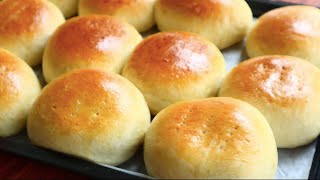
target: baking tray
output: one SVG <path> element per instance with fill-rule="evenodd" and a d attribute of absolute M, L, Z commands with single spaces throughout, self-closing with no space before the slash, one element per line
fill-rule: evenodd
<path fill-rule="evenodd" d="M 0 138 L 0 150 L 5 151 L 33 159 L 45 163 L 66 169 L 96 179 L 152 179 L 152 177 L 148 176 L 143 162 L 143 148 L 141 147 L 135 155 L 134 157 L 122 164 L 116 167 L 101 164 L 97 164 L 92 162 L 68 155 L 46 149 L 32 145 L 27 136 L 26 129 L 18 135 L 6 138 Z M 320 179 L 320 141 L 309 144 L 309 145 L 294 149 L 287 150 L 283 149 L 279 150 L 279 165 L 277 178 Z M 227 68 L 228 72 L 231 69 L 243 60 L 247 59 L 247 57 L 243 47 L 244 46 L 243 41 L 233 46 L 222 51 L 226 60 Z M 267 0 L 247 0 L 251 7 L 256 18 L 263 13 L 270 10 L 288 4 L 286 3 L 275 3 L 270 4 L 265 1 Z M 298 168 L 293 167 L 291 170 L 281 169 L 281 167 L 291 163 L 294 166 L 303 164 L 307 167 L 302 171 Z M 41 72 L 41 66 L 34 68 L 34 69 L 38 77 L 44 86 L 44 80 Z M 294 177 L 289 174 L 281 174 L 282 172 L 286 173 L 293 170 L 297 173 L 305 174 L 304 176 Z M 292 159 L 297 159 L 301 156 L 310 156 L 308 161 L 300 160 L 293 162 Z M 158 31 L 155 27 L 154 29 L 144 34 L 145 37 Z"/>

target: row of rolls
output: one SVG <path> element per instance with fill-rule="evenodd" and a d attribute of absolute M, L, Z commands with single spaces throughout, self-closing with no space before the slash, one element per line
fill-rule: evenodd
<path fill-rule="evenodd" d="M 63 0 L 2 0 L 0 7 L 0 137 L 14 136 L 27 126 L 28 136 L 32 143 L 38 146 L 79 157 L 90 161 L 116 166 L 130 159 L 136 152 L 140 145 L 144 143 L 144 161 L 149 175 L 160 178 L 275 178 L 278 160 L 277 148 L 295 148 L 312 142 L 320 133 L 320 35 L 320 10 L 310 6 L 291 6 L 275 9 L 263 15 L 254 24 L 250 6 L 243 0 Z M 247 55 L 252 59 L 245 60 L 228 72 L 222 50 L 245 39 Z M 46 84 L 43 90 L 32 67 L 41 64 Z M 143 38 L 141 34 L 156 25 L 161 32 Z"/>

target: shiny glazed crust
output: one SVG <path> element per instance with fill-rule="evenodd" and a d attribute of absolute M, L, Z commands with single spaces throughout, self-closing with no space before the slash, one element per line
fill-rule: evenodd
<path fill-rule="evenodd" d="M 220 51 L 210 42 L 194 34 L 183 32 L 167 32 L 165 33 L 158 33 L 147 38 L 139 44 L 124 67 L 122 74 L 137 86 L 143 93 L 147 101 L 152 114 L 155 114 L 164 108 L 169 105 L 183 100 L 208 97 L 216 95 L 225 71 L 225 66 L 224 59 Z"/>
<path fill-rule="evenodd" d="M 8 50 L 19 57 L 25 61 L 31 66 L 37 65 L 41 63 L 43 53 L 45 45 L 48 39 L 59 25 L 61 25 L 65 21 L 63 16 L 59 9 L 55 5 L 48 1 L 44 0 L 7 0 L 0 3 L 0 47 Z"/>
<path fill-rule="evenodd" d="M 32 69 L 22 60 L 11 53 L 5 50 L 0 48 L 0 136 L 3 137 L 10 136 L 18 133 L 25 127 L 27 116 L 30 110 L 32 105 L 36 98 L 40 93 L 41 87 L 39 82 Z"/>
<path fill-rule="evenodd" d="M 117 165 L 129 159 L 136 151 L 143 141 L 144 135 L 150 123 L 150 114 L 146 103 L 143 96 L 134 85 L 124 78 L 116 74 L 93 69 L 84 69 L 68 73 L 55 80 L 46 86 L 37 100 L 34 104 L 28 119 L 27 129 L 30 140 L 36 145 L 83 158 L 94 162 L 112 165 Z"/>
<path fill-rule="evenodd" d="M 247 3 L 243 0 L 182 0 L 160 0 L 156 2 L 155 9 L 155 17 L 158 28 L 162 31 L 170 31 L 175 30 L 192 32 L 201 35 L 214 43 L 219 49 L 223 49 L 232 45 L 240 41 L 245 37 L 253 19 L 251 10 Z"/>
<path fill-rule="evenodd" d="M 93 14 L 103 14 L 112 16 L 127 22 L 133 25 L 139 32 L 143 32 L 148 30 L 155 24 L 154 15 L 154 7 L 156 0 L 80 0 L 79 5 L 79 16 Z"/>
<path fill-rule="evenodd" d="M 320 133 L 320 122 L 317 120 L 320 115 L 320 84 L 320 70 L 308 62 L 298 58 L 286 56 L 262 56 L 245 61 L 233 69 L 226 77 L 220 89 L 219 96 L 233 97 L 244 101 L 256 107 L 266 118 L 270 124 L 277 142 L 277 146 L 281 148 L 291 148 L 307 144 L 314 140 Z"/>
<path fill-rule="evenodd" d="M 274 178 L 277 167 L 277 151 L 275 141 L 270 128 L 267 122 L 260 112 L 253 107 L 246 103 L 232 98 L 207 98 L 177 103 L 166 108 L 156 116 L 147 132 L 145 139 L 144 158 L 147 170 L 149 174 L 157 178 L 172 179 L 196 179 L 194 178 L 207 179 L 260 178 Z"/>

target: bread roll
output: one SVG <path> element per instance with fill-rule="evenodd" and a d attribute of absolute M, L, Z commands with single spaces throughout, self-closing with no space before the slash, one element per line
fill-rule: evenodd
<path fill-rule="evenodd" d="M 167 106 L 180 101 L 191 99 L 202 98 L 216 95 L 218 91 L 222 78 L 224 77 L 225 67 L 224 59 L 221 53 L 214 44 L 194 34 L 183 32 L 165 32 L 152 35 L 139 44 L 126 64 L 121 74 L 135 84 L 143 93 L 147 101 L 152 114 L 155 114 Z"/>
<path fill-rule="evenodd" d="M 155 23 L 154 16 L 154 5 L 157 0 L 120 0 L 122 1 L 116 0 L 79 0 L 79 16 L 93 14 L 103 14 L 112 16 L 118 18 L 131 24 L 140 32 L 148 31 Z"/>
<path fill-rule="evenodd" d="M 155 6 L 155 19 L 159 29 L 162 31 L 181 30 L 196 33 L 212 41 L 219 49 L 223 49 L 232 45 L 242 40 L 246 34 L 253 19 L 251 10 L 246 1 L 242 0 L 158 0 Z"/>
<path fill-rule="evenodd" d="M 226 96 L 240 99 L 256 107 L 267 119 L 273 131 L 277 144 L 278 148 L 293 148 L 307 144 L 314 140 L 320 133 L 320 123 L 319 119 L 320 115 L 320 70 L 313 65 L 306 61 L 298 58 L 286 56 L 263 56 L 248 60 L 235 67 L 226 78 L 223 83 L 220 90 L 219 96 Z"/>
<path fill-rule="evenodd" d="M 320 10 L 315 7 L 307 6 L 287 6 L 289 7 L 278 8 L 267 13 L 260 17 L 251 31 L 248 36 L 246 47 L 247 52 L 250 57 L 253 57 L 265 55 L 272 55 L 276 54 L 281 55 L 286 55 L 299 57 L 308 61 L 320 68 Z"/>
<path fill-rule="evenodd" d="M 142 39 L 141 35 L 130 25 L 124 22 L 115 19 L 109 16 L 97 15 L 92 15 L 90 16 L 76 17 L 69 20 L 64 24 L 58 28 L 46 46 L 43 58 L 43 71 L 45 79 L 48 82 L 65 73 L 76 69 L 89 68 L 96 68 L 111 72 L 120 73 L 125 62 L 129 57 L 135 47 Z"/>
<path fill-rule="evenodd" d="M 42 93 L 33 106 L 27 124 L 28 135 L 32 143 L 39 146 L 80 157 L 84 159 L 99 163 L 103 163 L 111 165 L 117 165 L 129 159 L 135 152 L 144 139 L 144 135 L 150 123 L 150 114 L 145 100 L 142 94 L 134 85 L 124 78 L 116 74 L 92 69 L 81 69 L 62 76 L 46 86 Z"/>
<path fill-rule="evenodd" d="M 277 166 L 277 150 L 274 138 L 271 130 L 265 118 L 258 110 L 246 103 L 232 98 L 208 98 L 182 102 L 170 106 L 159 113 L 154 119 L 146 134 L 144 149 L 144 159 L 147 170 L 150 175 L 160 179 L 256 179 L 260 178 L 265 179 L 270 179 L 275 177 Z"/>
<path fill-rule="evenodd" d="M 0 137 L 4 137 L 14 135 L 20 132 L 25 127 L 28 114 L 35 99 L 40 93 L 41 87 L 38 80 L 33 71 L 25 62 L 16 56 L 9 52 L 5 50 L 0 48 Z"/>
<path fill-rule="evenodd" d="M 63 15 L 67 18 L 71 17 L 77 14 L 78 8 L 78 0 L 49 0 L 53 3 L 62 11 Z"/>
<path fill-rule="evenodd" d="M 40 64 L 42 59 L 43 51 L 48 38 L 50 37 L 57 27 L 65 21 L 63 16 L 59 9 L 55 5 L 50 2 L 46 0 L 5 0 L 0 3 L 0 47 L 8 50 L 27 62 L 30 66 L 34 66 Z"/>

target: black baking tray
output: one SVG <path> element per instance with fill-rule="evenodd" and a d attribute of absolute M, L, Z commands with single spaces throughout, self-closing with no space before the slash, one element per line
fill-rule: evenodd
<path fill-rule="evenodd" d="M 280 1 L 264 0 L 246 0 L 251 8 L 253 13 L 255 17 L 258 17 L 270 10 L 284 6 L 291 5 L 296 5 L 294 4 Z M 299 3 L 302 4 L 304 3 Z"/>
<path fill-rule="evenodd" d="M 116 167 L 100 165 L 84 160 L 57 152 L 42 148 L 32 145 L 30 141 L 27 136 L 26 130 L 18 135 L 6 138 L 0 138 L 0 150 L 5 151 L 19 155 L 52 165 L 75 172 L 79 174 L 82 174 L 95 179 L 153 179 L 150 177 L 143 174 L 147 174 L 143 163 L 137 166 L 137 162 L 143 162 L 143 148 L 141 147 L 134 157 L 122 164 Z M 266 12 L 275 8 L 290 5 L 289 3 L 278 2 L 274 2 L 266 0 L 246 0 L 250 6 L 252 10 L 255 17 L 259 17 Z M 317 140 L 316 151 L 313 160 L 312 166 L 309 175 L 309 179 L 320 179 L 320 143 L 319 139 Z M 134 173 L 139 172 L 141 173 Z"/>

